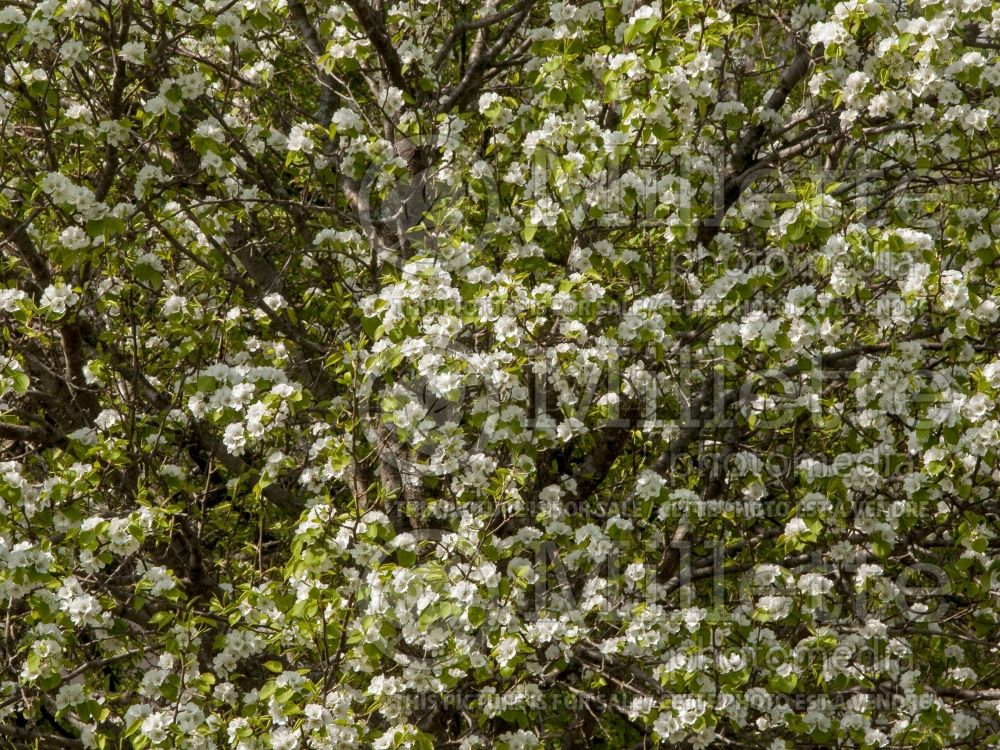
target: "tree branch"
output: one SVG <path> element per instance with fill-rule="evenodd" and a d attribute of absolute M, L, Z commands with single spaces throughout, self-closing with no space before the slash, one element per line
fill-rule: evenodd
<path fill-rule="evenodd" d="M 747 172 L 752 172 L 758 165 L 756 154 L 765 142 L 770 131 L 767 125 L 762 121 L 758 122 L 745 130 L 736 147 L 724 179 L 721 203 L 711 220 L 699 226 L 697 237 L 699 243 L 707 247 L 719 232 L 725 214 L 737 201 L 748 183 L 746 179 Z M 778 85 L 764 104 L 763 109 L 777 112 L 783 107 L 794 88 L 804 79 L 810 68 L 813 58 L 812 48 L 800 48 L 782 75 Z"/>
<path fill-rule="evenodd" d="M 0 440 L 19 442 L 35 443 L 47 447 L 55 445 L 61 440 L 61 436 L 45 427 L 20 424 L 0 423 Z"/>
<path fill-rule="evenodd" d="M 534 4 L 533 0 L 525 5 L 514 16 L 512 20 L 500 35 L 496 42 L 487 49 L 473 56 L 462 79 L 451 93 L 437 107 L 437 113 L 447 112 L 457 106 L 461 107 L 478 92 L 484 80 L 487 69 L 496 62 L 499 55 L 507 46 L 528 17 Z"/>
<path fill-rule="evenodd" d="M 402 64 L 386 28 L 383 20 L 375 9 L 365 0 L 347 0 L 348 4 L 354 12 L 363 30 L 375 49 L 385 68 L 387 76 L 392 85 L 402 91 L 411 91 L 402 73 Z"/>
<path fill-rule="evenodd" d="M 326 49 L 310 19 L 302 0 L 288 0 L 287 5 L 292 23 L 299 37 L 312 57 L 312 63 L 317 72 L 321 91 L 320 107 L 316 117 L 324 124 L 328 124 L 334 111 L 338 107 L 341 97 L 340 90 L 334 78 L 319 65 L 318 59 L 326 53 Z"/>
<path fill-rule="evenodd" d="M 43 732 L 39 730 L 26 727 L 20 727 L 5 723 L 0 723 L 0 737 L 4 737 L 13 742 L 21 744 L 26 748 L 30 747 L 51 748 L 70 748 L 75 750 L 85 748 L 81 740 Z"/>
<path fill-rule="evenodd" d="M 477 19 L 462 21 L 456 24 L 449 33 L 436 54 L 432 63 L 432 68 L 437 71 L 442 65 L 461 34 L 468 31 L 483 29 L 489 26 L 494 25 L 509 18 L 534 4 L 538 0 L 521 0 L 509 8 Z"/>

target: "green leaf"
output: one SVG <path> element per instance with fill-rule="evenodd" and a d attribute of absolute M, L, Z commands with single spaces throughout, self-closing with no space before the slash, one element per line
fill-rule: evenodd
<path fill-rule="evenodd" d="M 14 371 L 11 375 L 13 386 L 13 390 L 20 395 L 26 392 L 30 384 L 30 378 L 26 373 L 19 371 Z"/>
<path fill-rule="evenodd" d="M 148 283 L 153 289 L 159 291 L 162 287 L 163 281 L 163 277 L 161 273 L 151 266 L 144 264 L 140 264 L 136 266 L 134 273 L 136 279 Z"/>
<path fill-rule="evenodd" d="M 886 558 L 892 553 L 893 545 L 881 537 L 877 536 L 872 539 L 872 551 L 880 558 Z"/>
<path fill-rule="evenodd" d="M 123 233 L 125 229 L 125 222 L 116 216 L 107 216 L 103 218 L 90 220 L 86 224 L 86 232 L 91 238 L 102 237 L 108 237 Z"/>
<path fill-rule="evenodd" d="M 157 627 L 173 621 L 175 616 L 173 612 L 165 610 L 155 613 L 149 620 L 149 624 Z"/>
<path fill-rule="evenodd" d="M 474 606 L 468 610 L 467 616 L 470 623 L 473 627 L 478 627 L 484 623 L 486 619 L 486 610 L 480 607 Z"/>
<path fill-rule="evenodd" d="M 259 696 L 260 700 L 266 700 L 276 693 L 278 689 L 277 685 L 273 680 L 269 680 L 259 691 Z"/>
<path fill-rule="evenodd" d="M 408 567 L 413 566 L 416 562 L 417 556 L 413 551 L 404 549 L 397 549 L 395 552 L 395 556 L 398 563 L 401 567 Z"/>

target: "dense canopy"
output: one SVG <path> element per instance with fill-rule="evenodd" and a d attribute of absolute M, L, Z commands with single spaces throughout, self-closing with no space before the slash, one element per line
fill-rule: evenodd
<path fill-rule="evenodd" d="M 0 746 L 14 748 L 312 750 L 359 748 L 799 747 L 980 748 L 1000 742 L 997 551 L 1000 478 L 1000 136 L 1000 4 L 974 0 L 678 0 L 674 2 L 494 0 L 0 0 Z"/>

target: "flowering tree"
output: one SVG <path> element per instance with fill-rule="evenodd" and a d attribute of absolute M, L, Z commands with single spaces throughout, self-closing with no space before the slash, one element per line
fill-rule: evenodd
<path fill-rule="evenodd" d="M 999 146 L 1000 6 L 979 0 L 576 2 L 419 0 L 2 0 L 0 114 L 0 558 L 0 745 L 17 749 L 568 747 L 983 747 L 1000 741 L 996 552 L 1000 475 Z"/>

